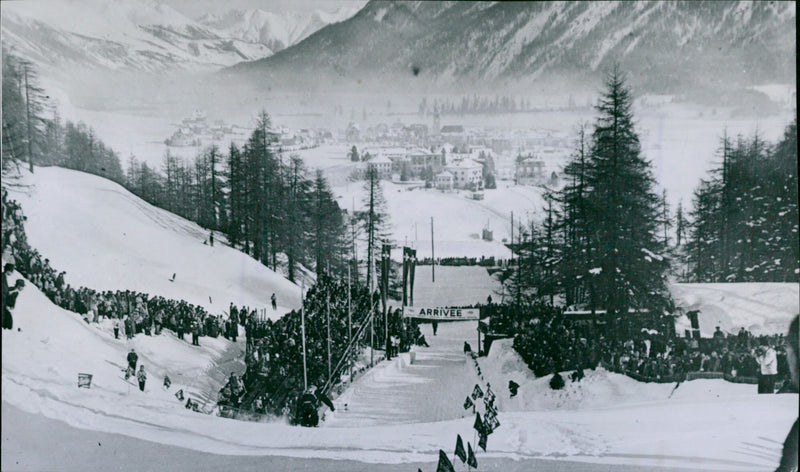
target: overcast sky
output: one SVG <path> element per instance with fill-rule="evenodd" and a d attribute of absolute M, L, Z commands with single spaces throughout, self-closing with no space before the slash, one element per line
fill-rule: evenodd
<path fill-rule="evenodd" d="M 180 12 L 192 18 L 196 18 L 205 13 L 221 13 L 233 9 L 259 9 L 279 13 L 290 11 L 310 12 L 316 10 L 332 12 L 343 6 L 348 7 L 362 7 L 368 0 L 228 0 L 224 1 L 216 0 L 161 0 L 162 2 L 171 6 Z"/>

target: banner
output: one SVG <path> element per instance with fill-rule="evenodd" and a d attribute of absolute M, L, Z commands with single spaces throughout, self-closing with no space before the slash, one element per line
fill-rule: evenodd
<path fill-rule="evenodd" d="M 480 309 L 476 308 L 460 308 L 438 307 L 410 307 L 408 306 L 404 308 L 403 316 L 406 318 L 413 318 L 437 320 L 478 320 L 480 315 Z"/>
<path fill-rule="evenodd" d="M 391 247 L 390 244 L 382 244 L 381 259 L 380 289 L 383 311 L 385 314 L 387 307 L 389 280 Z"/>
<path fill-rule="evenodd" d="M 410 260 L 409 273 L 409 296 L 408 305 L 414 305 L 414 289 L 415 271 L 417 259 L 416 254 L 416 249 L 409 249 Z"/>
<path fill-rule="evenodd" d="M 403 247 L 403 262 L 402 285 L 402 302 L 404 306 L 408 305 L 408 278 L 409 274 L 410 262 L 410 253 L 411 249 L 407 247 Z"/>

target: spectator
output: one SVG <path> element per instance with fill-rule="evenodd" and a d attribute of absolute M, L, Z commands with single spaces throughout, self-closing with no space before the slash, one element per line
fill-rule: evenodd
<path fill-rule="evenodd" d="M 756 353 L 756 358 L 760 367 L 760 372 L 758 388 L 758 393 L 761 394 L 769 393 L 770 394 L 774 393 L 774 384 L 777 373 L 777 359 L 775 350 L 764 341 L 763 340 Z"/>
<path fill-rule="evenodd" d="M 800 364 L 800 348 L 798 345 L 800 342 L 800 334 L 798 330 L 798 316 L 795 316 L 789 327 L 786 350 L 792 384 L 796 392 L 798 388 L 798 371 Z M 786 438 L 783 447 L 781 460 L 776 472 L 789 472 L 798 470 L 798 443 L 799 439 L 798 432 L 799 420 L 796 420 Z"/>
<path fill-rule="evenodd" d="M 141 365 L 139 370 L 137 374 L 137 378 L 139 385 L 140 391 L 144 392 L 145 388 L 146 379 L 146 375 L 144 367 L 144 365 Z"/>
<path fill-rule="evenodd" d="M 22 279 L 18 279 L 13 287 L 9 286 L 8 278 L 14 270 L 14 263 L 6 263 L 2 275 L 2 328 L 12 330 L 13 328 L 13 318 L 11 313 L 15 306 L 17 296 L 24 286 L 24 282 Z"/>
<path fill-rule="evenodd" d="M 271 298 L 271 305 L 273 310 L 277 310 L 277 301 L 275 293 L 272 293 Z"/>
<path fill-rule="evenodd" d="M 126 377 L 125 375 L 126 380 L 136 372 L 136 368 L 138 360 L 138 356 L 134 349 L 132 348 L 127 356 L 128 367 L 126 373 Z"/>

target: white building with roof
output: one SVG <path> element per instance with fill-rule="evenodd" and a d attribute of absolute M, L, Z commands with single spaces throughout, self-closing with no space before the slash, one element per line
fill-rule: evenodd
<path fill-rule="evenodd" d="M 454 162 L 446 166 L 444 169 L 453 175 L 453 186 L 456 188 L 465 188 L 471 185 L 482 186 L 482 165 L 470 159 L 462 159 L 464 160 Z"/>
<path fill-rule="evenodd" d="M 440 190 L 452 190 L 454 177 L 449 171 L 443 171 L 435 176 L 435 187 Z"/>
<path fill-rule="evenodd" d="M 374 157 L 367 162 L 368 169 L 374 169 L 378 174 L 381 179 L 387 179 L 391 178 L 392 172 L 392 161 L 387 157 L 383 155 L 379 155 Z"/>

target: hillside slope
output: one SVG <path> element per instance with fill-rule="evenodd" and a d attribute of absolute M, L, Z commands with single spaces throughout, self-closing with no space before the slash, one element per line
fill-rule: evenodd
<path fill-rule="evenodd" d="M 25 227 L 30 244 L 52 263 L 55 269 L 66 272 L 65 281 L 74 286 L 84 286 L 98 290 L 132 290 L 182 300 L 205 307 L 212 314 L 226 313 L 230 304 L 255 308 L 267 308 L 272 293 L 276 294 L 279 310 L 267 312 L 275 318 L 300 305 L 300 288 L 243 253 L 219 243 L 213 247 L 202 244 L 209 236 L 208 231 L 193 223 L 147 203 L 111 181 L 92 175 L 56 167 L 36 168 L 34 174 L 25 173 L 20 186 L 9 186 L 10 196 L 19 202 L 27 219 Z M 174 282 L 169 281 L 173 273 L 177 275 Z"/>

